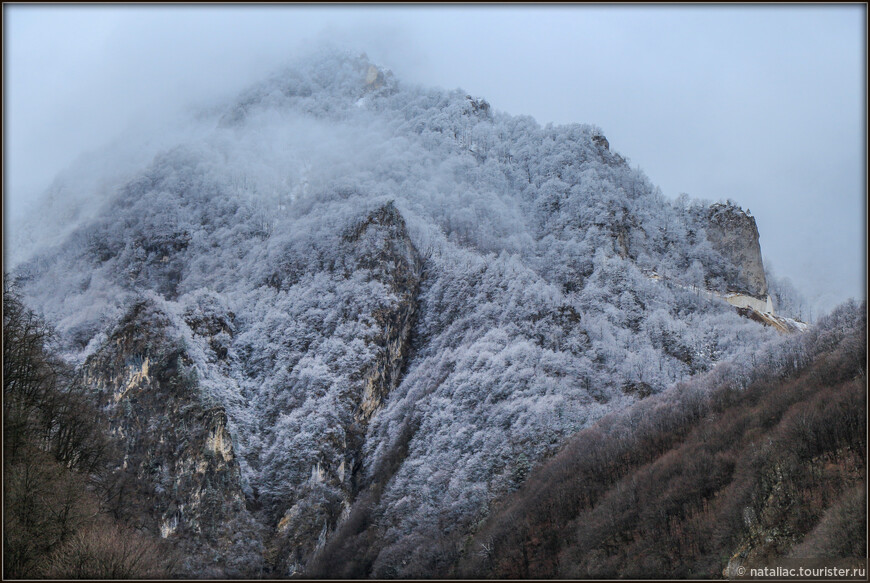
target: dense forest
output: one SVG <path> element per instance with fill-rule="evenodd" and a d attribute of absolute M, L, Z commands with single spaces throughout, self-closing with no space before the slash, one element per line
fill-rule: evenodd
<path fill-rule="evenodd" d="M 419 575 L 473 578 L 715 578 L 735 563 L 762 567 L 767 559 L 781 557 L 860 557 L 866 554 L 866 308 L 850 302 L 822 319 L 812 331 L 783 341 L 756 355 L 748 368 L 732 361 L 604 418 L 570 438 L 555 456 L 531 469 L 516 493 L 492 503 L 489 514 L 470 537 L 457 532 L 433 539 L 408 541 L 407 555 L 420 543 L 437 547 L 441 562 L 416 566 Z M 115 444 L 108 436 L 107 423 L 94 400 L 53 352 L 57 340 L 49 326 L 24 306 L 15 291 L 4 289 L 4 574 L 11 578 L 147 578 L 172 576 L 179 557 L 176 549 L 145 531 L 132 527 L 131 500 L 123 500 L 123 486 L 108 468 Z M 383 540 L 372 516 L 386 480 L 407 453 L 407 436 L 415 429 L 404 427 L 406 438 L 386 457 L 346 521 L 313 560 L 306 575 L 318 578 L 368 577 Z"/>
<path fill-rule="evenodd" d="M 541 126 L 531 118 L 501 113 L 479 96 L 405 84 L 361 55 L 317 50 L 222 105 L 202 108 L 155 141 L 131 135 L 82 159 L 55 180 L 37 216 L 17 227 L 10 248 L 11 334 L 27 321 L 38 330 L 25 353 L 47 377 L 35 387 L 3 381 L 12 408 L 4 437 L 10 478 L 41 454 L 96 511 L 55 535 L 16 513 L 32 506 L 28 487 L 6 497 L 11 519 L 26 521 L 4 548 L 18 573 L 36 573 L 37 556 L 53 556 L 104 522 L 140 533 L 124 541 L 182 549 L 176 560 L 138 563 L 133 575 L 169 569 L 180 575 L 226 577 L 337 575 L 387 577 L 447 575 L 555 576 L 616 575 L 630 552 L 661 565 L 643 537 L 672 521 L 678 543 L 692 546 L 685 521 L 725 510 L 707 500 L 743 502 L 762 472 L 741 474 L 761 436 L 784 440 L 776 428 L 815 400 L 858 398 L 846 377 L 813 388 L 798 381 L 842 352 L 829 323 L 865 308 L 848 305 L 810 332 L 786 339 L 752 308 L 728 304 L 735 294 L 754 306 L 775 303 L 777 317 L 803 317 L 801 294 L 762 264 L 755 219 L 735 202 L 667 198 L 592 125 Z M 700 472 L 681 467 L 706 447 L 713 475 L 668 502 L 642 479 Z M 669 574 L 689 575 L 724 568 L 695 548 Z M 799 496 L 840 496 L 853 478 L 847 476 L 798 487 Z M 731 446 L 697 441 L 700 426 L 714 436 L 748 432 Z M 717 552 L 744 542 L 737 527 L 713 542 Z M 568 482 L 541 478 L 560 463 L 581 481 Z M 524 527 L 502 530 L 510 507 L 526 516 Z M 748 412 L 768 396 L 772 418 L 760 422 Z M 674 510 L 657 516 L 638 515 L 639 500 Z M 613 517 L 612 532 L 577 530 Z M 526 499 L 531 488 L 541 488 L 547 511 Z M 795 518 L 794 532 L 802 534 L 816 516 Z M 632 480 L 634 497 L 625 501 L 623 480 Z M 593 547 L 595 559 L 572 552 Z"/>
<path fill-rule="evenodd" d="M 451 573 L 471 578 L 718 578 L 731 563 L 764 566 L 767 560 L 783 557 L 866 557 L 866 305 L 845 304 L 822 320 L 814 330 L 763 351 L 747 374 L 740 374 L 730 362 L 607 418 L 574 436 L 561 452 L 532 472 L 520 490 L 496 506 Z"/>
<path fill-rule="evenodd" d="M 151 534 L 134 529 L 122 518 L 126 510 L 120 482 L 111 478 L 110 463 L 116 453 L 108 433 L 108 426 L 91 393 L 76 380 L 70 367 L 57 356 L 56 336 L 45 322 L 22 304 L 20 297 L 11 289 L 3 288 L 3 457 L 4 495 L 3 552 L 4 578 L 104 578 L 157 578 L 171 575 L 175 559 L 172 547 Z"/>

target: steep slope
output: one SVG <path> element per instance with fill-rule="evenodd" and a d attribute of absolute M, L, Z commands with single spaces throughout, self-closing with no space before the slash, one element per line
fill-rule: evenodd
<path fill-rule="evenodd" d="M 337 300 L 345 313 L 330 316 L 335 321 L 309 322 L 298 330 L 303 335 L 320 334 L 317 345 L 292 350 L 302 338 L 291 340 L 291 352 L 285 355 L 287 380 L 280 396 L 268 391 L 260 391 L 255 414 L 260 421 L 259 432 L 249 437 L 261 454 L 262 465 L 257 485 L 257 501 L 266 505 L 272 519 L 280 512 L 271 559 L 279 573 L 295 574 L 315 549 L 321 547 L 342 516 L 346 516 L 357 495 L 369 422 L 398 383 L 409 349 L 410 334 L 416 313 L 421 270 L 420 259 L 406 232 L 404 221 L 392 203 L 387 203 L 344 232 L 340 241 L 342 263 L 320 273 L 331 280 L 323 291 L 332 294 L 323 305 L 328 309 Z M 354 314 L 354 287 L 341 289 L 349 277 L 366 284 L 371 295 L 381 300 Z M 253 341 L 262 329 L 255 325 L 248 334 Z M 255 376 L 257 384 L 274 382 L 266 376 Z M 286 277 L 281 279 L 291 292 L 299 283 L 289 284 Z M 287 305 L 288 315 L 299 308 Z M 302 289 L 311 294 L 310 284 Z"/>
<path fill-rule="evenodd" d="M 133 528 L 117 511 L 118 482 L 112 471 L 118 455 L 108 434 L 108 417 L 90 393 L 55 354 L 54 336 L 50 327 L 23 305 L 15 290 L 3 285 L 3 577 L 13 579 L 85 579 L 164 578 L 176 574 L 174 548 L 159 539 L 156 533 Z"/>
<path fill-rule="evenodd" d="M 228 501 L 232 516 L 257 520 L 266 531 L 240 542 L 250 553 L 262 543 L 263 559 L 248 566 L 279 576 L 299 574 L 349 516 L 367 515 L 377 539 L 365 571 L 376 576 L 423 576 L 450 564 L 459 548 L 415 545 L 440 534 L 467 533 L 487 514 L 490 502 L 522 484 L 531 465 L 557 451 L 567 437 L 604 416 L 727 359 L 751 353 L 777 333 L 741 316 L 727 303 L 696 294 L 697 287 L 723 293 L 743 290 L 756 266 L 726 251 L 709 232 L 706 203 L 668 200 L 612 149 L 600 129 L 583 125 L 541 127 L 529 118 L 509 116 L 466 94 L 406 86 L 362 57 L 324 51 L 301 61 L 251 89 L 219 111 L 202 112 L 185 138 L 124 179 L 112 176 L 96 209 L 70 179 L 63 217 L 45 209 L 44 223 L 65 224 L 63 242 L 41 247 L 13 273 L 27 299 L 59 328 L 68 360 L 86 369 L 94 389 L 107 394 L 137 366 L 138 408 L 131 414 L 157 443 L 135 467 L 166 461 L 164 452 L 178 451 L 195 461 L 219 433 L 225 450 L 204 473 L 223 483 L 218 496 Z M 159 398 L 176 373 L 155 384 L 141 352 L 119 348 L 117 328 L 143 300 L 171 323 L 161 343 L 179 347 L 187 378 L 183 403 Z M 223 555 L 232 543 L 196 530 L 202 519 L 179 512 L 176 528 L 167 496 L 147 524 L 195 547 L 218 549 L 214 568 L 236 573 Z M 146 420 L 188 406 L 197 421 L 184 433 Z M 174 509 L 206 486 L 194 471 Z M 163 484 L 159 471 L 145 487 Z M 98 154 L 110 166 L 112 152 Z"/>
<path fill-rule="evenodd" d="M 465 545 L 454 575 L 471 578 L 714 578 L 736 576 L 738 567 L 759 567 L 781 557 L 864 557 L 866 553 L 866 509 L 858 492 L 866 492 L 866 304 L 843 304 L 807 335 L 770 346 L 754 362 L 732 362 L 609 417 L 577 434 L 556 457 L 535 469 L 521 489 L 494 508 L 473 539 Z M 856 538 L 843 537 L 838 531 L 852 532 Z"/>
<path fill-rule="evenodd" d="M 108 415 L 110 436 L 118 443 L 119 458 L 114 469 L 115 509 L 130 525 L 180 540 L 185 558 L 180 573 L 196 575 L 255 573 L 262 570 L 262 531 L 246 510 L 239 466 L 226 425 L 227 419 L 223 406 L 207 403 L 199 393 L 195 369 L 182 341 L 172 330 L 171 317 L 160 310 L 154 301 L 144 301 L 134 305 L 98 351 L 87 359 L 81 371 L 84 383 L 98 392 L 98 404 Z"/>

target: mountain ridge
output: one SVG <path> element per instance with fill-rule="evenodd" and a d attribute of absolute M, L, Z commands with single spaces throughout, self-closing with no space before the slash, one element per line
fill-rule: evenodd
<path fill-rule="evenodd" d="M 145 297 L 170 316 L 170 341 L 183 343 L 203 401 L 221 407 L 244 502 L 251 549 L 266 549 L 251 567 L 281 576 L 299 575 L 349 517 L 367 515 L 383 536 L 368 566 L 374 576 L 411 576 L 416 564 L 437 570 L 447 555 L 407 546 L 443 531 L 470 531 L 485 516 L 492 501 L 518 488 L 532 464 L 553 454 L 568 436 L 605 415 L 724 361 L 752 352 L 777 334 L 739 315 L 732 306 L 698 297 L 688 286 L 768 297 L 754 219 L 738 239 L 713 236 L 707 203 L 670 200 L 613 150 L 599 127 L 577 124 L 541 127 L 530 118 L 502 113 L 464 92 L 408 87 L 361 56 L 323 52 L 243 92 L 236 102 L 200 120 L 203 126 L 110 191 L 104 204 L 59 244 L 18 265 L 13 274 L 28 301 L 55 325 L 73 362 L 86 364 L 112 347 L 114 327 Z M 731 217 L 747 216 L 731 204 L 721 207 Z M 168 499 L 155 513 L 174 517 Z M 357 496 L 371 507 L 355 515 Z M 167 525 L 164 539 L 181 536 Z M 229 570 L 222 555 L 213 568 Z M 651 270 L 663 276 L 660 282 L 645 276 Z"/>

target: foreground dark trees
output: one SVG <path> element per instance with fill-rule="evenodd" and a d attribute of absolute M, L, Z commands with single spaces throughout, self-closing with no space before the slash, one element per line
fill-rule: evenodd
<path fill-rule="evenodd" d="M 115 489 L 107 463 L 113 456 L 102 418 L 86 388 L 77 381 L 68 367 L 52 354 L 53 336 L 48 326 L 24 306 L 13 290 L 4 287 L 3 303 L 4 525 L 4 578 L 137 578 L 166 576 L 171 574 L 172 557 L 151 535 L 138 532 L 115 520 L 110 511 L 115 502 L 111 494 Z"/>
<path fill-rule="evenodd" d="M 727 366 L 648 400 L 581 433 L 556 456 L 534 472 L 520 490 L 496 508 L 474 538 L 463 546 L 462 558 L 453 574 L 465 577 L 530 578 L 568 577 L 573 578 L 719 578 L 730 560 L 762 565 L 770 557 L 853 557 L 866 555 L 866 369 L 866 306 L 846 304 L 821 323 L 816 330 L 761 354 L 754 370 L 738 373 Z"/>

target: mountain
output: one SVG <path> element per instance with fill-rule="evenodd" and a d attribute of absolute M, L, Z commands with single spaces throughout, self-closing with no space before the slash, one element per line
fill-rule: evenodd
<path fill-rule="evenodd" d="M 130 521 L 186 550 L 180 574 L 216 576 L 292 576 L 322 572 L 344 545 L 366 543 L 367 552 L 345 563 L 349 576 L 411 577 L 447 572 L 462 554 L 463 536 L 474 534 L 498 502 L 522 485 L 534 467 L 560 450 L 571 436 L 599 420 L 725 361 L 749 362 L 759 347 L 803 326 L 774 314 L 753 218 L 731 202 L 671 201 L 611 146 L 601 130 L 589 125 L 541 126 L 529 117 L 505 115 L 466 93 L 407 86 L 363 57 L 325 50 L 300 60 L 221 107 L 198 111 L 146 165 L 116 164 L 113 148 L 82 162 L 88 169 L 113 168 L 102 177 L 73 170 L 59 177 L 16 255 L 27 256 L 10 272 L 23 299 L 57 329 L 61 353 L 104 411 L 118 452 L 110 472 L 128 488 Z"/>

